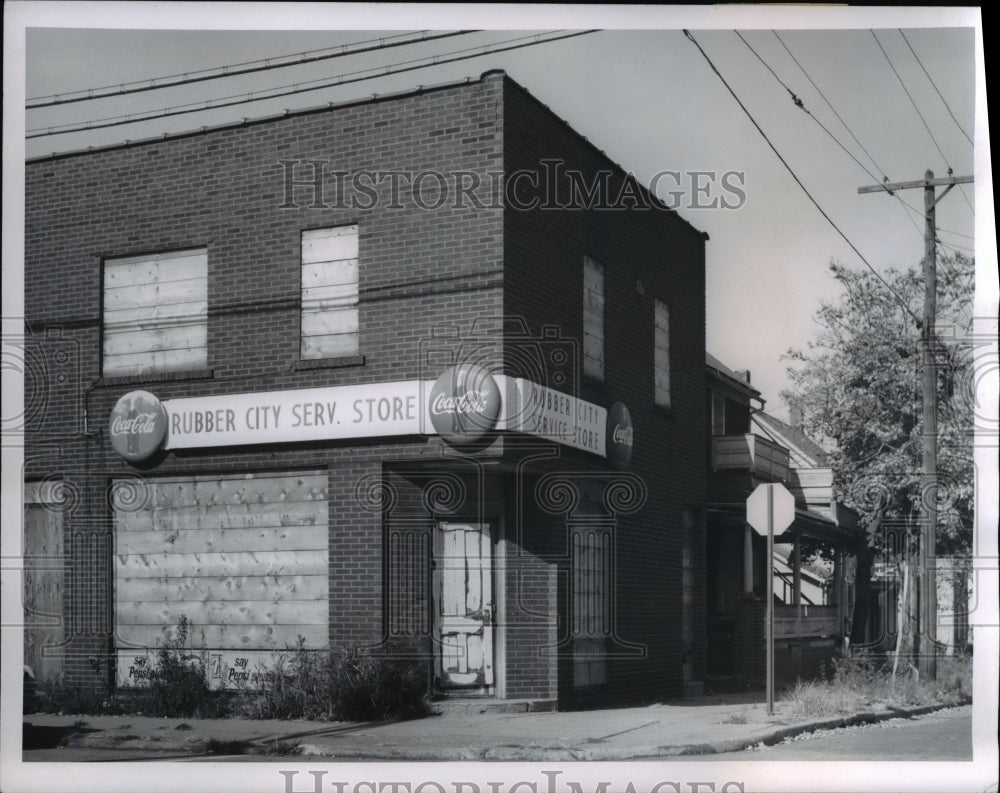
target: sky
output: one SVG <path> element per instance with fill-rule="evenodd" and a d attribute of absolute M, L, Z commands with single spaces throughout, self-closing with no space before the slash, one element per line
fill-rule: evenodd
<path fill-rule="evenodd" d="M 372 69 L 503 42 L 519 42 L 530 34 L 598 28 L 596 33 L 270 100 L 103 129 L 29 138 L 25 143 L 28 157 L 151 137 L 296 109 L 477 77 L 488 69 L 501 68 L 645 185 L 662 170 L 680 173 L 660 179 L 661 191 L 682 189 L 678 212 L 710 237 L 707 247 L 707 348 L 733 369 L 749 369 L 771 412 L 788 415 L 778 393 L 786 386 L 784 352 L 804 346 L 817 330 L 813 318 L 821 301 L 837 298 L 828 263 L 834 259 L 858 269 L 866 264 L 813 204 L 682 28 L 687 28 L 773 145 L 828 216 L 875 269 L 917 267 L 924 253 L 921 189 L 899 195 L 913 210 L 886 194 L 858 195 L 861 185 L 919 179 L 930 168 L 936 176 L 973 174 L 977 163 L 971 139 L 985 121 L 985 103 L 977 117 L 976 11 L 956 9 L 752 9 L 675 8 L 519 7 L 514 11 L 356 6 L 221 4 L 182 4 L 185 14 L 172 13 L 169 4 L 58 5 L 61 11 L 37 14 L 26 27 L 23 88 L 30 99 L 290 55 L 423 30 L 475 30 L 479 32 L 363 54 L 123 96 L 27 110 L 24 122 L 29 134 L 62 125 L 137 113 L 346 75 L 371 76 Z M 942 253 L 974 250 L 976 190 L 984 194 L 988 184 L 959 186 L 937 206 Z M 724 173 L 746 199 L 721 187 Z M 981 145 L 978 165 L 989 157 Z"/>

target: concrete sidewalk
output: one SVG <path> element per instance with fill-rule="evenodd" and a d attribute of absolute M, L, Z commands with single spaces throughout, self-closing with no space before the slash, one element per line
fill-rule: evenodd
<path fill-rule="evenodd" d="M 151 755 L 172 754 L 204 755 L 263 754 L 286 757 L 296 752 L 346 760 L 535 761 L 626 760 L 738 751 L 762 742 L 770 744 L 802 732 L 927 713 L 945 706 L 931 706 L 908 710 L 880 708 L 823 719 L 791 719 L 784 703 L 776 703 L 774 717 L 769 717 L 761 696 L 731 695 L 677 701 L 641 707 L 578 712 L 452 712 L 417 720 L 389 723 L 350 723 L 229 719 L 225 720 L 31 714 L 23 718 L 26 742 L 82 748 L 148 751 Z"/>

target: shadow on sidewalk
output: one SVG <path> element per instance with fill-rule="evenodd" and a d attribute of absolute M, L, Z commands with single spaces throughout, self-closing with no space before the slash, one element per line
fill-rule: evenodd
<path fill-rule="evenodd" d="M 88 733 L 99 732 L 97 729 L 71 725 L 63 726 L 38 726 L 26 721 L 23 723 L 22 738 L 22 750 L 49 749 L 58 747 L 70 736 Z"/>

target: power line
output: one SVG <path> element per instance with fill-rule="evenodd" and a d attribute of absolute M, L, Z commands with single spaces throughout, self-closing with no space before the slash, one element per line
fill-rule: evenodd
<path fill-rule="evenodd" d="M 360 76 L 361 72 L 353 72 L 319 85 L 309 85 L 320 80 L 308 81 L 261 91 L 219 98 L 202 102 L 174 106 L 133 116 L 129 115 L 109 117 L 78 124 L 67 124 L 29 130 L 25 137 L 29 139 L 99 129 L 250 103 L 339 86 L 412 71 L 423 68 L 457 62 L 492 54 L 524 48 L 599 32 L 594 29 L 543 38 L 541 34 L 497 42 L 499 46 L 490 45 L 447 53 L 456 57 L 432 56 L 430 62 L 418 64 L 417 59 L 375 68 L 382 69 L 379 73 Z M 524 42 L 525 38 L 535 39 Z M 473 52 L 469 49 L 483 50 Z"/>
<path fill-rule="evenodd" d="M 971 145 L 974 145 L 972 138 L 966 132 L 955 116 L 947 102 L 931 76 L 925 67 L 903 31 L 898 29 L 900 34 L 906 43 L 911 52 L 948 111 L 953 121 Z"/>
<path fill-rule="evenodd" d="M 113 85 L 26 99 L 26 109 L 35 109 L 110 97 L 114 97 L 171 87 L 305 64 L 362 53 L 436 40 L 476 32 L 463 31 L 434 34 L 424 31 L 417 34 L 404 34 L 342 45 L 334 52 L 329 52 L 330 48 L 312 50 L 290 55 L 278 56 L 230 65 Z M 393 41 L 403 36 L 410 36 L 406 41 Z M 279 63 L 279 59 L 289 61 Z"/>
<path fill-rule="evenodd" d="M 946 156 L 935 138 L 912 96 L 906 86 L 878 38 L 874 30 L 870 30 L 872 35 L 890 67 L 910 101 L 928 134 L 942 158 L 948 170 L 949 174 L 953 172 Z"/>
<path fill-rule="evenodd" d="M 922 320 L 915 315 L 905 301 L 879 273 L 873 267 L 854 244 L 824 210 L 808 190 L 791 167 L 777 149 L 760 126 L 698 42 L 688 30 L 684 28 L 683 33 L 697 48 L 711 68 L 743 111 L 785 168 L 819 212 L 876 277 L 896 298 L 900 305 L 916 322 L 918 327 L 922 326 Z"/>
<path fill-rule="evenodd" d="M 929 127 L 924 117 L 920 111 L 916 103 L 878 38 L 874 30 L 870 30 L 872 35 L 890 67 L 910 101 L 928 134 L 942 158 L 948 170 L 949 175 L 954 172 L 948 160 Z M 973 215 L 975 214 L 974 208 L 965 193 L 960 187 L 958 192 L 962 196 Z"/>
<path fill-rule="evenodd" d="M 799 98 L 777 74 L 771 66 L 754 49 L 738 31 L 733 31 L 784 88 L 790 95 L 794 104 L 802 110 L 864 171 L 874 180 L 878 179 L 811 111 L 806 107 L 804 102 Z M 887 182 L 888 178 L 854 134 L 800 63 L 781 39 L 777 32 L 771 30 L 796 64 L 868 157 L 878 171 L 883 173 L 883 182 Z M 907 215 L 907 219 L 911 222 L 919 236 L 923 239 L 923 233 L 913 218 Z M 887 189 L 887 192 L 901 202 L 905 204 L 899 196 L 893 191 Z"/>
<path fill-rule="evenodd" d="M 857 137 L 850 127 L 838 112 L 832 104 L 776 31 L 772 30 L 773 35 L 777 38 L 779 42 L 798 67 L 803 74 L 854 140 L 876 168 L 882 174 L 883 180 L 888 178 L 884 170 L 878 164 Z"/>

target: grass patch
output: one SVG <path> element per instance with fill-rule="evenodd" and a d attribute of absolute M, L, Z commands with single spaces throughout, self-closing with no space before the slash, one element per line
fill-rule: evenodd
<path fill-rule="evenodd" d="M 884 659 L 861 654 L 845 656 L 835 660 L 822 681 L 799 681 L 782 695 L 788 716 L 795 718 L 829 717 L 856 712 L 870 707 L 910 707 L 941 704 L 960 704 L 971 701 L 972 659 L 968 656 L 945 657 L 938 660 L 938 675 L 935 681 L 922 681 L 914 668 L 900 669 L 894 678 Z"/>

